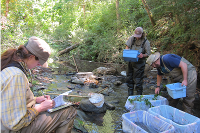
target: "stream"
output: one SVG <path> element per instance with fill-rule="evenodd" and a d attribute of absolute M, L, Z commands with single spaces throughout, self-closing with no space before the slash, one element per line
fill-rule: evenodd
<path fill-rule="evenodd" d="M 81 120 L 81 122 L 82 126 L 86 129 L 81 131 L 83 132 L 86 131 L 90 133 L 121 133 L 122 131 L 122 114 L 127 112 L 124 106 L 126 102 L 128 96 L 127 93 L 127 88 L 126 84 L 123 84 L 119 86 L 114 86 L 108 79 L 112 80 L 115 76 L 110 75 L 112 76 L 107 76 L 103 77 L 103 80 L 104 84 L 108 84 L 110 89 L 104 91 L 110 94 L 104 95 L 104 100 L 109 103 L 115 106 L 115 110 L 108 110 L 104 113 L 99 113 L 99 114 L 84 112 L 80 110 L 77 109 L 78 117 L 74 122 L 78 122 L 76 121 L 78 118 L 79 124 Z M 65 65 L 54 65 L 59 67 L 53 69 L 54 71 L 52 77 L 52 83 L 47 86 L 48 90 L 52 90 L 48 92 L 53 92 L 62 93 L 70 90 L 65 86 L 67 86 L 73 88 L 77 91 L 77 90 L 83 93 L 82 94 L 82 95 L 86 95 L 91 92 L 96 92 L 102 90 L 102 88 L 100 87 L 91 89 L 87 84 L 84 85 L 72 84 L 69 82 L 71 78 L 72 75 L 67 76 L 66 74 L 70 72 L 74 72 L 76 71 L 76 67 L 71 66 L 65 62 L 59 62 Z M 93 62 L 87 61 L 76 60 L 79 73 L 80 72 L 91 72 L 95 69 L 99 67 L 108 67 L 113 66 L 112 64 L 100 63 Z M 78 102 L 79 101 L 83 98 L 66 97 L 65 96 L 66 100 Z M 73 128 L 72 133 L 80 133 L 80 131 Z M 75 91 L 74 94 L 78 94 Z M 123 70 L 119 70 L 117 71 L 121 71 Z"/>
<path fill-rule="evenodd" d="M 48 89 L 44 92 L 53 93 L 57 93 L 61 94 L 72 89 L 72 94 L 77 95 L 86 95 L 92 92 L 98 92 L 102 90 L 102 86 L 106 84 L 109 88 L 102 92 L 104 96 L 104 101 L 105 101 L 115 106 L 115 110 L 108 110 L 104 113 L 94 114 L 96 113 L 85 112 L 78 108 L 77 109 L 77 117 L 74 122 L 77 128 L 73 128 L 72 133 L 87 133 L 85 132 L 92 133 L 123 133 L 122 128 L 122 115 L 128 112 L 124 107 L 128 97 L 128 90 L 127 86 L 124 82 L 126 78 L 120 74 L 120 72 L 125 70 L 125 66 L 121 66 L 114 64 L 99 63 L 87 61 L 76 60 L 76 66 L 71 65 L 64 61 L 59 60 L 49 65 L 52 69 L 52 74 L 48 75 L 51 83 L 43 83 Z M 70 82 L 71 76 L 74 76 L 74 74 L 70 74 L 77 71 L 80 72 L 91 72 L 95 69 L 99 67 L 111 67 L 109 66 L 115 67 L 119 73 L 116 76 L 110 75 L 103 75 L 102 80 L 97 87 L 92 88 L 87 84 L 82 85 L 78 84 L 73 84 Z M 143 90 L 143 95 L 147 95 L 154 94 L 154 87 L 156 84 L 156 72 L 151 72 L 154 74 L 148 73 L 149 75 L 144 79 Z M 64 96 L 65 100 L 68 101 L 80 102 L 84 98 L 74 97 L 68 97 Z M 122 81 L 122 85 L 115 85 L 114 82 L 118 81 L 118 80 Z M 167 79 L 162 81 L 167 85 Z M 57 97 L 54 94 L 51 98 Z M 199 112 L 196 116 L 200 117 Z"/>

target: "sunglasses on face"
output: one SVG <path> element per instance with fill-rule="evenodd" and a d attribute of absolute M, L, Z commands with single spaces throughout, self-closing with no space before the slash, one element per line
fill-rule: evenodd
<path fill-rule="evenodd" d="M 155 65 L 155 63 L 159 58 L 151 64 L 151 66 Z"/>
<path fill-rule="evenodd" d="M 35 55 L 35 60 L 39 60 L 40 59 L 36 56 Z"/>

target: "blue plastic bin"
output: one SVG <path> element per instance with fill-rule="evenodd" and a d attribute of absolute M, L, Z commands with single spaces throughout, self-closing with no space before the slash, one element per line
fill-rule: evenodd
<path fill-rule="evenodd" d="M 169 104 L 167 99 L 166 98 L 161 96 L 157 96 L 157 99 L 154 99 L 153 101 L 154 95 L 135 95 L 133 96 L 129 96 L 126 102 L 125 107 L 126 109 L 130 111 L 143 110 L 147 111 L 151 106 L 150 105 L 145 103 L 145 99 L 149 99 L 148 100 L 151 104 L 152 106 L 167 105 Z M 131 99 L 139 99 L 139 100 L 136 100 L 132 101 L 132 103 L 128 100 Z M 140 99 L 141 101 L 139 101 Z"/>
<path fill-rule="evenodd" d="M 123 132 L 128 133 L 149 133 L 147 132 L 154 133 L 170 133 L 174 133 L 175 129 L 173 125 L 168 123 L 157 117 L 151 114 L 146 111 L 142 110 L 137 110 L 139 111 L 135 111 L 123 114 L 122 117 L 123 118 L 122 125 Z"/>
<path fill-rule="evenodd" d="M 124 61 L 133 62 L 138 62 L 138 55 L 140 54 L 138 50 L 132 50 L 124 49 L 123 51 L 123 55 Z"/>
<path fill-rule="evenodd" d="M 154 107 L 148 109 L 148 112 L 154 115 L 171 124 L 175 127 L 175 133 L 200 133 L 200 120 L 199 118 L 187 113 L 173 107 L 166 105 L 163 105 Z"/>
<path fill-rule="evenodd" d="M 182 85 L 184 86 L 181 86 L 181 83 L 174 83 L 172 84 L 168 84 L 166 85 L 167 89 L 169 95 L 174 99 L 185 97 L 186 97 L 186 86 Z"/>

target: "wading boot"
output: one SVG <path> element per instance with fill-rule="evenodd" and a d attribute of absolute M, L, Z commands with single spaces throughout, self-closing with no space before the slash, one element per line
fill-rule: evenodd
<path fill-rule="evenodd" d="M 142 91 L 137 91 L 137 95 L 142 95 Z"/>
<path fill-rule="evenodd" d="M 136 86 L 135 88 L 137 92 L 137 95 L 142 95 L 143 89 L 144 88 Z"/>
<path fill-rule="evenodd" d="M 134 93 L 133 92 L 133 88 L 128 88 L 128 96 L 132 96 Z"/>

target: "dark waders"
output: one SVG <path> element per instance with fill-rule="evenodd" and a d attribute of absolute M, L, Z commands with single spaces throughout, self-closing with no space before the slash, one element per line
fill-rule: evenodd
<path fill-rule="evenodd" d="M 128 67 L 126 72 L 127 76 L 126 82 L 128 87 L 128 96 L 134 95 L 134 85 L 135 87 L 136 92 L 137 90 L 137 95 L 142 95 L 143 89 L 143 81 L 145 65 L 146 59 L 144 58 L 139 58 L 138 62 L 128 62 Z M 144 48 L 143 48 L 145 43 L 147 40 L 148 39 L 144 39 L 143 43 L 139 46 L 140 47 L 136 49 L 140 51 L 139 52 L 144 54 L 145 52 L 144 53 Z M 136 40 L 135 36 L 132 42 L 131 48 L 130 48 L 131 50 Z"/>
<path fill-rule="evenodd" d="M 141 60 L 141 58 L 137 61 L 139 62 L 128 62 L 127 75 L 126 84 L 127 82 L 128 90 L 128 94 L 129 96 L 134 95 L 134 85 L 135 87 L 136 92 L 137 90 L 137 95 L 142 95 L 143 89 L 143 80 L 144 76 L 145 62 L 146 61 L 143 57 Z"/>

